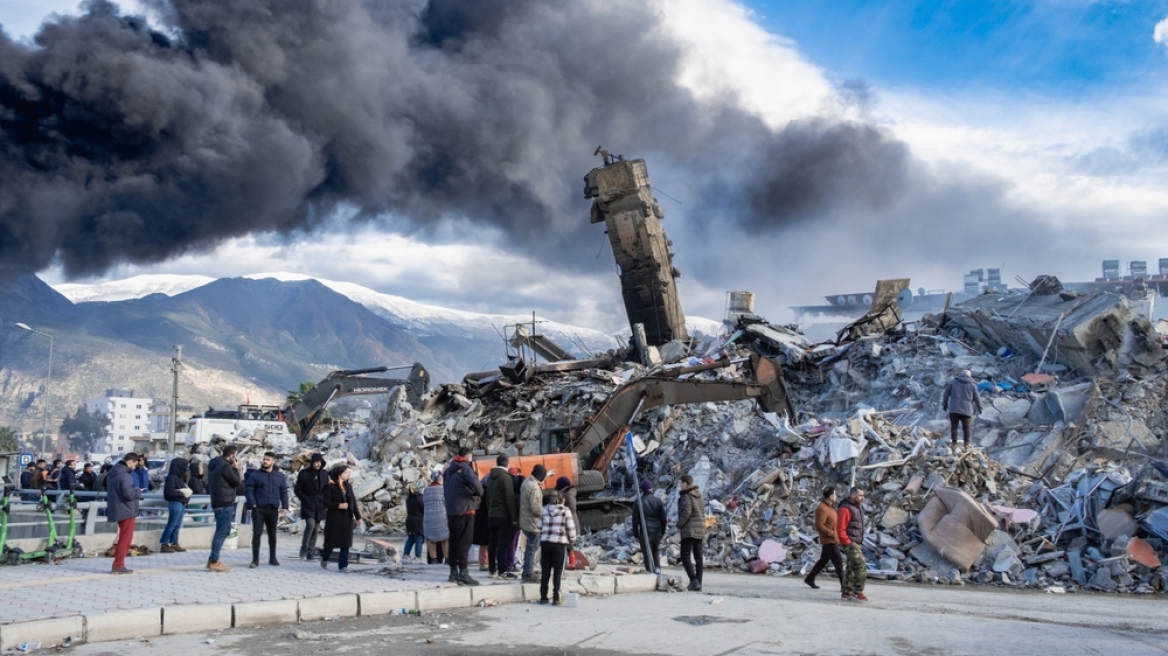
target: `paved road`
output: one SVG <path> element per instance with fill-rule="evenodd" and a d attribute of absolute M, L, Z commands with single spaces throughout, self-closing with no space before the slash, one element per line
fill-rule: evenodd
<path fill-rule="evenodd" d="M 72 650 L 80 656 L 186 656 L 190 653 L 256 656 L 298 656 L 323 653 L 373 653 L 389 655 L 514 654 L 520 656 L 547 654 L 660 654 L 694 656 L 740 654 L 864 655 L 1109 654 L 1168 654 L 1168 616 L 1164 596 L 1066 595 L 896 584 L 869 584 L 870 603 L 840 602 L 828 587 L 812 591 L 796 580 L 732 574 L 708 574 L 705 593 L 652 593 L 585 599 L 576 609 L 520 604 L 412 617 L 392 616 L 309 623 L 258 630 L 231 630 L 212 635 L 173 636 L 140 643 L 108 643 L 83 646 Z"/>

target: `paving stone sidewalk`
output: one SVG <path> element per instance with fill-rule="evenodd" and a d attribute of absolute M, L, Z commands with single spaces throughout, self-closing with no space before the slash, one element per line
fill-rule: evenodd
<path fill-rule="evenodd" d="M 210 573 L 204 568 L 210 551 L 201 550 L 127 558 L 127 566 L 135 572 L 130 575 L 110 575 L 111 558 L 95 557 L 63 560 L 53 565 L 33 563 L 16 566 L 0 566 L 0 624 L 30 620 L 101 613 L 109 611 L 191 604 L 212 604 L 301 599 L 335 595 L 342 592 L 359 593 L 414 590 L 453 586 L 447 580 L 449 571 L 445 565 L 404 565 L 391 576 L 381 572 L 388 566 L 398 569 L 393 563 L 350 564 L 349 573 L 339 573 L 332 562 L 328 571 L 321 568 L 318 561 L 308 562 L 295 558 L 300 536 L 281 535 L 278 551 L 281 567 L 267 566 L 266 537 L 259 568 L 249 569 L 251 548 L 223 550 L 221 560 L 232 569 L 229 573 Z M 485 585 L 514 583 L 489 579 L 472 572 Z M 362 544 L 358 537 L 355 546 Z"/>

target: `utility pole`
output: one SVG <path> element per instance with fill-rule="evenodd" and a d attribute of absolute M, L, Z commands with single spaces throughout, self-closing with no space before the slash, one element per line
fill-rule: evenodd
<path fill-rule="evenodd" d="M 175 443 L 177 419 L 178 385 L 178 377 L 182 366 L 181 359 L 181 345 L 175 345 L 172 360 L 172 394 L 170 408 L 169 433 L 168 446 L 168 452 L 172 457 L 175 452 Z"/>
<path fill-rule="evenodd" d="M 37 330 L 24 323 L 17 322 L 16 327 L 29 332 L 49 338 L 48 369 L 43 393 L 41 395 L 44 406 L 42 420 L 42 441 L 41 456 L 43 457 L 47 450 L 46 443 L 47 437 L 48 402 L 47 397 L 51 381 L 54 339 L 52 335 Z"/>

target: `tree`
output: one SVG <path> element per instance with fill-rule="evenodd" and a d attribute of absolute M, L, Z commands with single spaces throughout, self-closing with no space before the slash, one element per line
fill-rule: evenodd
<path fill-rule="evenodd" d="M 19 447 L 15 438 L 15 434 L 11 427 L 6 426 L 4 427 L 0 427 L 0 452 L 15 452 L 19 451 Z"/>
<path fill-rule="evenodd" d="M 310 381 L 300 382 L 298 391 L 288 391 L 286 401 L 289 406 L 292 406 L 300 402 L 307 393 L 315 388 L 315 382 Z"/>
<path fill-rule="evenodd" d="M 82 453 L 93 452 L 98 444 L 105 438 L 107 429 L 111 422 L 105 414 L 95 411 L 90 414 L 82 404 L 72 416 L 66 417 L 61 426 L 60 430 L 62 434 L 66 435 L 70 448 Z"/>

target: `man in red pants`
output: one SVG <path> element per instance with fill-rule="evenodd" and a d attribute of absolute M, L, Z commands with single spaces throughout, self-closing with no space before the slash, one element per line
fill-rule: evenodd
<path fill-rule="evenodd" d="M 139 513 L 139 500 L 141 492 L 133 481 L 132 472 L 141 464 L 139 455 L 131 452 L 112 468 L 106 479 L 107 503 L 107 520 L 118 525 L 118 536 L 111 573 L 116 574 L 129 574 L 133 571 L 125 567 L 125 559 L 132 541 L 136 519 Z"/>

